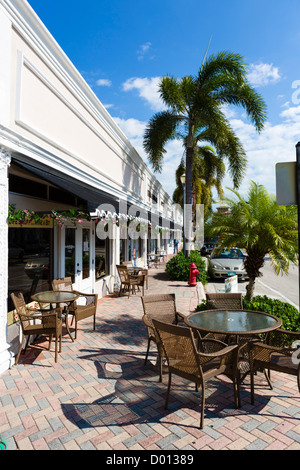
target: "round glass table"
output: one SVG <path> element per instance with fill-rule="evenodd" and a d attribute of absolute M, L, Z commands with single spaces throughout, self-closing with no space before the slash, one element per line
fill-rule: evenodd
<path fill-rule="evenodd" d="M 190 315 L 185 318 L 185 322 L 189 327 L 197 329 L 200 333 L 216 335 L 216 339 L 219 339 L 217 335 L 222 335 L 224 343 L 237 343 L 239 348 L 239 368 L 241 375 L 241 383 L 250 370 L 248 347 L 249 342 L 253 339 L 259 339 L 258 335 L 266 333 L 279 328 L 282 324 L 281 320 L 274 316 L 262 312 L 243 310 L 208 310 L 197 312 Z"/>
<path fill-rule="evenodd" d="M 32 300 L 37 302 L 40 304 L 46 303 L 47 304 L 65 304 L 63 307 L 63 313 L 65 317 L 66 328 L 69 335 L 72 341 L 74 341 L 69 328 L 68 319 L 68 315 L 70 306 L 80 295 L 76 293 L 71 291 L 45 291 L 32 295 Z"/>
<path fill-rule="evenodd" d="M 205 310 L 207 311 L 196 312 L 186 317 L 185 321 L 188 326 L 198 329 L 204 332 L 210 333 L 234 335 L 252 335 L 264 333 L 274 330 L 280 327 L 282 323 L 280 319 L 274 316 L 262 312 L 243 310 Z"/>

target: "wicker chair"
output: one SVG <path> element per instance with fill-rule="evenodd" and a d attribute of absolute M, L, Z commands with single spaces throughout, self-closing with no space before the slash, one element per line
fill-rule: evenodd
<path fill-rule="evenodd" d="M 126 266 L 130 275 L 131 275 L 131 272 L 135 272 L 138 271 L 139 276 L 140 275 L 144 275 L 145 279 L 146 289 L 148 289 L 148 269 L 140 267 L 134 267 L 131 261 L 124 261 L 123 260 L 122 265 Z"/>
<path fill-rule="evenodd" d="M 254 403 L 254 376 L 256 372 L 263 369 L 268 371 L 265 375 L 271 389 L 274 387 L 272 387 L 270 371 L 272 370 L 295 376 L 297 377 L 298 390 L 300 391 L 300 332 L 294 332 L 281 329 L 277 329 L 269 334 L 267 337 L 266 343 L 253 341 L 250 345 L 249 351 L 250 355 L 251 392 L 251 402 Z M 292 345 L 293 341 L 297 341 L 298 346 L 294 347 Z M 295 353 L 298 349 L 299 353 Z"/>
<path fill-rule="evenodd" d="M 19 317 L 22 331 L 22 338 L 19 350 L 14 364 L 18 364 L 20 354 L 24 344 L 25 336 L 28 336 L 24 351 L 25 352 L 31 335 L 45 335 L 49 336 L 49 351 L 50 349 L 53 336 L 55 336 L 55 362 L 57 362 L 58 356 L 58 352 L 61 352 L 62 327 L 61 310 L 60 308 L 52 310 L 41 310 L 29 308 L 26 304 L 23 294 L 21 292 L 17 293 L 12 293 L 11 296 L 13 303 Z M 59 350 L 58 347 L 58 341 L 59 343 Z"/>
<path fill-rule="evenodd" d="M 162 365 L 164 354 L 159 338 L 157 335 L 153 326 L 152 320 L 155 319 L 168 323 L 177 325 L 178 324 L 184 325 L 184 315 L 176 310 L 175 294 L 159 294 L 155 295 L 142 296 L 142 301 L 144 312 L 142 319 L 147 328 L 148 338 L 147 350 L 144 363 L 146 365 L 149 353 L 151 341 L 156 344 L 158 351 L 160 363 L 160 376 L 159 381 L 162 381 Z"/>
<path fill-rule="evenodd" d="M 98 294 L 92 294 L 82 293 L 73 289 L 72 281 L 71 277 L 64 277 L 66 278 L 56 279 L 52 281 L 52 286 L 53 290 L 60 291 L 71 291 L 81 295 L 77 301 L 73 302 L 68 306 L 60 303 L 60 307 L 68 308 L 68 314 L 73 315 L 73 318 L 75 318 L 75 340 L 77 337 L 78 322 L 87 318 L 93 317 L 93 329 L 95 332 L 96 326 L 96 317 Z M 79 304 L 78 301 L 80 298 L 84 300 L 84 305 Z"/>
<path fill-rule="evenodd" d="M 242 293 L 207 293 L 206 296 L 208 309 L 220 309 L 222 310 L 227 309 L 242 310 L 243 308 L 242 297 Z"/>
<path fill-rule="evenodd" d="M 209 339 L 204 339 L 199 342 L 199 347 L 197 348 L 193 332 L 190 328 L 185 328 L 160 322 L 154 319 L 153 324 L 159 337 L 167 359 L 169 372 L 169 379 L 165 405 L 167 410 L 172 374 L 174 374 L 191 381 L 196 384 L 196 391 L 201 384 L 202 392 L 202 404 L 200 422 L 200 429 L 203 429 L 204 417 L 205 395 L 205 381 L 222 374 L 229 376 L 233 380 L 235 404 L 236 408 L 240 407 L 240 399 L 239 384 L 237 366 L 237 361 L 238 345 L 232 345 L 228 346 L 220 341 Z"/>
<path fill-rule="evenodd" d="M 144 291 L 145 277 L 143 274 L 134 275 L 130 273 L 125 265 L 116 265 L 121 284 L 119 292 L 119 296 L 123 293 L 127 291 L 128 295 L 128 299 L 130 296 L 130 290 L 133 294 L 134 293 L 136 292 L 136 288 L 138 288 L 142 287 L 142 295 L 144 295 Z"/>
<path fill-rule="evenodd" d="M 233 310 L 243 310 L 242 293 L 207 293 L 206 296 L 208 309 L 217 309 L 224 310 L 228 309 Z M 250 339 L 259 339 L 258 335 L 254 335 L 250 338 L 249 336 L 245 336 L 239 335 L 239 368 L 241 376 L 239 381 L 243 382 L 244 378 L 247 376 L 250 371 L 248 343 Z M 228 344 L 232 341 L 231 335 L 227 334 L 222 334 L 208 333 L 205 338 L 213 338 L 224 342 Z"/>
<path fill-rule="evenodd" d="M 233 310 L 243 310 L 242 297 L 242 293 L 206 293 L 206 304 L 208 309 L 211 310 L 217 309 L 224 310 L 228 309 Z M 205 336 L 208 338 L 212 338 L 228 343 L 229 339 L 228 335 L 222 334 L 209 333 Z"/>

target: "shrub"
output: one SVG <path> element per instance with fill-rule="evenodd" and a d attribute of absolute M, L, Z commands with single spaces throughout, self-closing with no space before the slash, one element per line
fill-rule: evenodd
<path fill-rule="evenodd" d="M 300 318 L 298 309 L 289 303 L 278 300 L 279 299 L 270 298 L 265 295 L 263 296 L 254 296 L 251 302 L 245 297 L 243 297 L 243 308 L 247 310 L 252 310 L 264 312 L 275 316 L 281 319 L 282 323 L 282 328 L 291 331 L 300 331 Z"/>
<path fill-rule="evenodd" d="M 199 271 L 199 275 L 197 277 L 197 281 L 203 283 L 203 284 L 207 282 L 206 265 L 199 252 L 195 250 L 190 252 L 190 256 L 186 258 L 181 250 L 180 252 L 169 261 L 166 266 L 166 272 L 171 280 L 185 281 L 189 281 L 189 268 L 191 263 L 195 263 Z"/>
<path fill-rule="evenodd" d="M 277 299 L 272 298 L 265 296 L 255 296 L 250 302 L 244 295 L 243 300 L 243 308 L 246 310 L 250 310 L 259 311 L 273 315 L 281 319 L 282 323 L 282 328 L 286 330 L 293 331 L 300 331 L 300 316 L 297 308 L 290 304 L 286 302 L 281 301 Z M 200 311 L 207 310 L 206 300 L 202 300 L 202 302 L 197 306 L 196 311 Z"/>

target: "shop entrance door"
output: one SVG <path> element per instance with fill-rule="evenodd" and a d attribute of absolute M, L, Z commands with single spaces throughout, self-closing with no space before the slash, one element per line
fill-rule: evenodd
<path fill-rule="evenodd" d="M 94 256 L 93 249 L 93 233 L 90 225 L 73 228 L 73 227 L 66 228 L 65 233 L 65 276 L 71 276 L 74 289 L 84 292 L 91 292 L 94 287 L 93 281 L 94 275 L 93 267 L 94 265 L 93 260 Z"/>
<path fill-rule="evenodd" d="M 90 227 L 81 227 L 77 229 L 78 240 L 77 238 L 77 251 L 78 255 L 77 272 L 76 281 L 80 291 L 85 292 L 89 292 L 93 288 L 92 263 L 93 258 L 92 247 L 92 231 Z"/>

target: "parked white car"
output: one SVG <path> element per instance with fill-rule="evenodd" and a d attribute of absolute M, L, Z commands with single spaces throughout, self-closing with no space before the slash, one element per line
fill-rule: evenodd
<path fill-rule="evenodd" d="M 218 252 L 217 249 L 213 251 L 209 260 L 209 273 L 216 279 L 224 279 L 232 275 L 237 275 L 239 280 L 247 280 L 248 276 L 244 266 L 244 256 L 241 250 L 237 248 L 230 248 Z"/>

